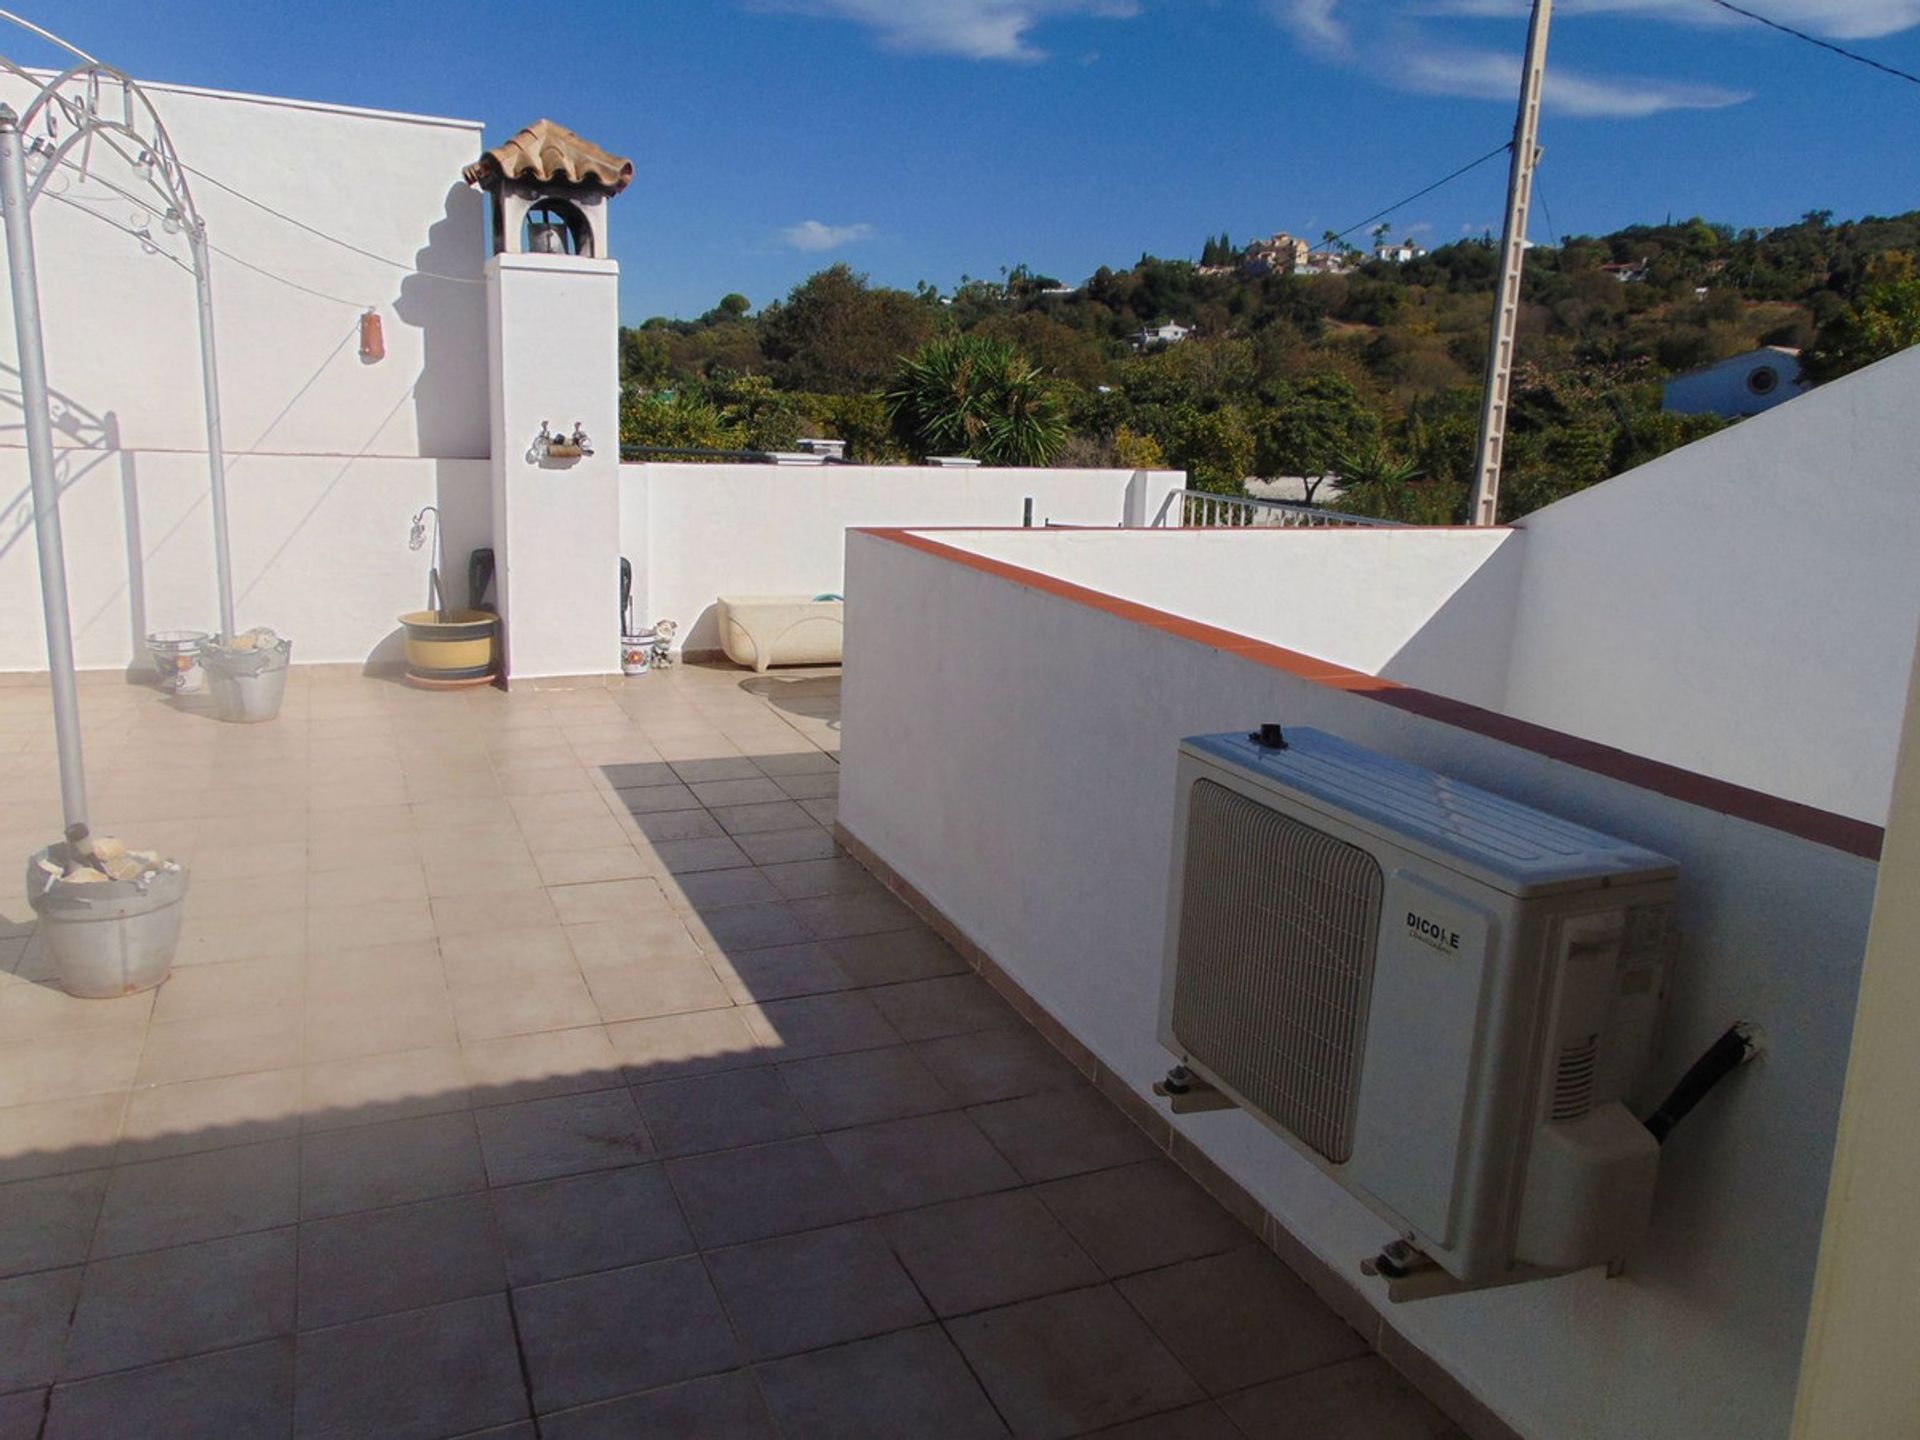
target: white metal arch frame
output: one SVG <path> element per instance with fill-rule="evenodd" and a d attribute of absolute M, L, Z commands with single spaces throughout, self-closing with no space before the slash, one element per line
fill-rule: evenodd
<path fill-rule="evenodd" d="M 183 165 L 156 109 L 136 81 L 30 22 L 1 9 L 0 17 L 68 51 L 78 62 L 47 80 L 0 54 L 0 69 L 35 87 L 35 96 L 22 115 L 0 103 L 0 186 L 18 345 L 23 417 L 34 509 L 64 816 L 69 841 L 79 846 L 87 837 L 85 782 L 70 618 L 30 208 L 56 172 L 74 167 L 88 179 L 97 143 L 121 159 L 161 203 L 166 221 L 186 231 L 196 284 L 210 483 L 222 638 L 236 634 L 208 241 Z M 103 88 L 118 89 L 118 115 L 102 105 Z M 100 183 L 140 205 L 144 198 L 102 178 Z M 27 176 L 28 152 L 40 163 L 36 177 Z"/>

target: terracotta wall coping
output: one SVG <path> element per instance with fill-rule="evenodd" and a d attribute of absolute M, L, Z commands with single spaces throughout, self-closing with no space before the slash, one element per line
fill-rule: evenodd
<path fill-rule="evenodd" d="M 982 530 L 990 527 L 903 528 L 856 527 L 855 532 L 904 546 L 1168 634 L 1174 635 L 1328 688 L 1340 690 L 1529 751 L 1658 794 L 1877 862 L 1885 834 L 1880 826 L 1768 794 L 1459 701 L 1160 610 L 929 538 L 931 534 Z M 1150 534 L 1193 533 L 1174 530 L 1142 530 Z"/>

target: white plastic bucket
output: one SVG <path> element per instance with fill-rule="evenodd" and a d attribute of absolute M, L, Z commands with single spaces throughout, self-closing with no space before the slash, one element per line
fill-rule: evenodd
<path fill-rule="evenodd" d="M 83 998 L 111 998 L 155 988 L 167 978 L 178 945 L 189 874 L 182 866 L 155 871 L 135 881 L 106 881 L 85 885 L 51 884 L 40 862 L 59 863 L 51 859 L 55 846 L 40 850 L 28 859 L 27 882 L 29 899 L 55 961 L 63 990 Z"/>

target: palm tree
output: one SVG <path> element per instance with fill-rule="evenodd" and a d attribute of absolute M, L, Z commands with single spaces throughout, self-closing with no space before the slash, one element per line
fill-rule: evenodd
<path fill-rule="evenodd" d="M 1045 376 L 1008 342 L 979 335 L 962 335 L 933 340 L 899 362 L 893 385 L 883 398 L 896 437 L 914 456 L 963 455 L 996 465 L 1033 466 L 1046 465 L 1066 442 L 1067 428 L 1058 397 Z"/>

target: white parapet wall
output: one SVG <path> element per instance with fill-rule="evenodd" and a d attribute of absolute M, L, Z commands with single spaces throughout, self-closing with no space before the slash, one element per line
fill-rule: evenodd
<path fill-rule="evenodd" d="M 715 607 L 721 595 L 813 595 L 843 591 L 845 538 L 848 529 L 887 526 L 1021 526 L 1030 498 L 1033 524 L 1111 527 L 1149 522 L 1186 480 L 1181 472 L 1109 470 L 649 463 L 622 466 L 621 547 L 636 569 L 636 618 L 642 625 L 669 618 L 679 626 L 678 644 L 695 653 L 720 649 Z"/>
<path fill-rule="evenodd" d="M 481 198 L 458 174 L 481 150 L 480 124 L 153 84 L 145 87 L 173 137 L 216 252 L 212 272 L 232 515 L 239 623 L 272 625 L 295 639 L 295 661 L 363 661 L 392 653 L 396 614 L 425 604 L 427 557 L 407 551 L 408 519 L 425 503 L 442 507 L 450 569 L 463 573 L 466 550 L 487 541 L 487 390 Z M 60 173 L 32 210 L 79 663 L 100 670 L 140 663 L 139 639 L 147 630 L 217 628 L 194 286 L 183 236 L 102 182 L 139 192 L 121 164 L 96 146 L 92 180 Z M 24 449 L 18 429 L 0 432 L 0 672 L 46 668 Z M 18 393 L 11 297 L 0 289 L 0 395 Z M 359 326 L 366 310 L 380 316 L 385 358 L 362 358 Z M 31 96 L 25 82 L 0 78 L 0 96 L 20 110 Z M 268 212 L 270 208 L 339 238 L 337 245 Z"/>
<path fill-rule="evenodd" d="M 1875 872 L 1875 828 L 1798 809 L 1774 817 L 1763 798 L 1292 654 L 943 545 L 953 537 L 851 536 L 841 823 L 943 913 L 1141 1096 L 1172 1062 L 1155 1041 L 1178 739 L 1276 720 L 1319 727 L 1676 856 L 1684 939 L 1665 1039 L 1647 1089 L 1654 1099 L 1735 1018 L 1758 1022 L 1773 1038 L 1766 1061 L 1743 1071 L 1679 1128 L 1665 1151 L 1652 1232 L 1621 1279 L 1593 1273 L 1394 1308 L 1387 1321 L 1523 1435 L 1541 1440 L 1713 1440 L 1784 1435 L 1791 1409 Z M 1183 1117 L 1175 1127 L 1249 1190 L 1322 1262 L 1348 1277 L 1391 1236 L 1375 1216 L 1253 1119 L 1233 1113 Z M 1183 554 L 1190 572 L 1206 571 L 1204 538 L 1174 533 L 1125 539 Z M 1325 537 L 1272 535 L 1274 564 Z M 1059 552 L 1057 537 L 1031 537 L 1035 553 Z M 1011 540 L 968 543 L 1016 555 Z"/>
<path fill-rule="evenodd" d="M 1525 543 L 1505 710 L 1791 799 L 1880 823 L 1885 819 L 1913 639 L 1920 615 L 1920 506 L 1916 504 L 1915 455 L 1920 452 L 1920 348 L 1877 364 L 1520 520 Z"/>

